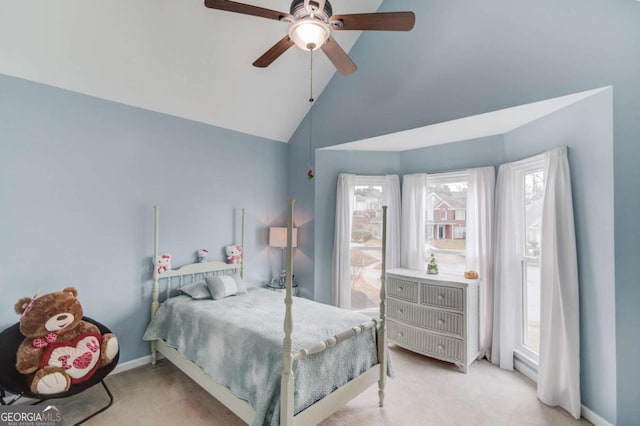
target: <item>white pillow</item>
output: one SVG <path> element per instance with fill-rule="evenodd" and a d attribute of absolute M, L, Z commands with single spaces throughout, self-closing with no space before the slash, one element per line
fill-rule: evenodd
<path fill-rule="evenodd" d="M 216 276 L 208 276 L 205 278 L 209 291 L 211 295 L 214 300 L 218 300 L 230 296 L 238 294 L 238 288 L 236 282 L 232 276 L 226 275 L 218 275 Z"/>
<path fill-rule="evenodd" d="M 200 281 L 195 283 L 191 283 L 182 287 L 180 290 L 181 293 L 188 295 L 193 299 L 199 300 L 200 299 L 210 299 L 211 295 L 208 289 L 205 281 Z"/>

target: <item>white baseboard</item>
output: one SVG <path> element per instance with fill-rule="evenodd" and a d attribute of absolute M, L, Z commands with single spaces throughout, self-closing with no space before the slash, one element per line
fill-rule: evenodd
<path fill-rule="evenodd" d="M 514 368 L 534 382 L 537 382 L 537 370 L 533 366 L 525 357 L 515 356 L 514 359 Z M 612 424 L 585 406 L 581 404 L 581 417 L 593 424 L 595 426 L 613 426 Z"/>
<path fill-rule="evenodd" d="M 581 417 L 593 424 L 595 426 L 613 426 L 612 424 L 585 406 L 583 404 L 581 407 Z"/>
<path fill-rule="evenodd" d="M 139 367 L 150 364 L 151 362 L 151 355 L 147 355 L 142 357 L 122 363 L 119 363 L 116 367 L 110 374 L 111 375 L 117 374 Z"/>

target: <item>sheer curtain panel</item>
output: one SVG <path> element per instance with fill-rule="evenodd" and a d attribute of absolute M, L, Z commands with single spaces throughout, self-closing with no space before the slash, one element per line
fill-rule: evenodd
<path fill-rule="evenodd" d="M 398 175 L 386 175 L 383 190 L 383 205 L 387 205 L 387 238 L 386 265 L 388 269 L 400 267 L 400 229 L 401 207 L 400 185 Z"/>
<path fill-rule="evenodd" d="M 477 271 L 481 280 L 479 303 L 479 342 L 480 358 L 486 357 L 490 359 L 493 319 L 493 270 L 494 260 L 493 251 L 495 171 L 494 167 L 484 167 L 467 170 L 468 187 L 467 192 L 466 223 L 466 270 L 472 270 Z"/>
<path fill-rule="evenodd" d="M 354 189 L 356 176 L 351 174 L 339 174 L 337 184 L 335 226 L 332 277 L 333 286 L 332 299 L 333 305 L 342 308 L 351 309 L 351 268 L 350 263 L 351 259 L 350 250 L 352 219 L 354 208 Z"/>
<path fill-rule="evenodd" d="M 549 405 L 562 407 L 577 419 L 581 412 L 579 339 L 579 289 L 576 244 L 569 166 L 566 147 L 543 153 L 545 179 L 541 237 L 541 302 L 540 346 L 537 393 L 540 400 Z"/>
<path fill-rule="evenodd" d="M 421 270 L 425 269 L 425 254 L 424 256 L 426 213 L 426 188 L 427 174 L 423 173 L 417 174 L 403 175 L 402 196 L 402 213 L 401 236 L 401 267 L 417 270 Z"/>
<path fill-rule="evenodd" d="M 496 233 L 494 279 L 494 322 L 491 355 L 491 361 L 502 368 L 513 369 L 514 350 L 520 350 L 527 344 L 518 340 L 523 327 L 523 304 L 526 299 L 523 294 L 523 267 L 525 247 L 525 179 L 537 170 L 542 171 L 543 183 L 540 229 L 540 277 L 539 294 L 540 334 L 538 354 L 537 397 L 547 405 L 562 407 L 577 419 L 581 413 L 579 335 L 579 290 L 576 243 L 569 166 L 566 148 L 560 148 L 529 158 L 500 166 L 496 188 Z M 533 208 L 536 204 L 530 204 L 528 208 Z M 533 307 L 527 306 L 529 312 Z"/>
<path fill-rule="evenodd" d="M 513 370 L 513 355 L 516 342 L 516 331 L 519 326 L 519 312 L 518 301 L 521 279 L 521 262 L 524 246 L 524 215 L 517 212 L 517 208 L 524 205 L 523 185 L 518 185 L 518 174 L 514 164 L 502 164 L 499 169 L 496 187 L 495 237 L 494 294 L 493 332 L 491 350 L 491 362 L 505 369 Z"/>

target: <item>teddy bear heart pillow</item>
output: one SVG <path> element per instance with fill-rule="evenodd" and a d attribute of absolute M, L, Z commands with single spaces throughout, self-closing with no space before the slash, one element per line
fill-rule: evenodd
<path fill-rule="evenodd" d="M 17 351 L 16 371 L 29 376 L 31 393 L 45 395 L 66 392 L 72 384 L 83 382 L 91 378 L 97 369 L 112 362 L 119 350 L 117 337 L 112 333 L 102 335 L 96 325 L 83 320 L 83 310 L 77 298 L 77 290 L 73 287 L 68 287 L 60 291 L 33 298 L 26 297 L 19 300 L 15 305 L 15 310 L 20 316 L 20 331 L 25 337 Z"/>

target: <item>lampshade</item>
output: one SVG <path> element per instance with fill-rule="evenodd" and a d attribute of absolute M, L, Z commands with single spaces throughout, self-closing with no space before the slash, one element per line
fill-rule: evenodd
<path fill-rule="evenodd" d="M 329 25 L 317 19 L 311 18 L 304 18 L 293 23 L 289 30 L 289 37 L 299 47 L 304 50 L 315 50 L 321 47 L 329 37 L 330 33 L 330 29 Z"/>
<path fill-rule="evenodd" d="M 284 248 L 287 247 L 287 227 L 269 227 L 269 246 L 272 247 Z M 292 243 L 292 247 L 297 247 L 297 228 L 293 228 Z"/>

